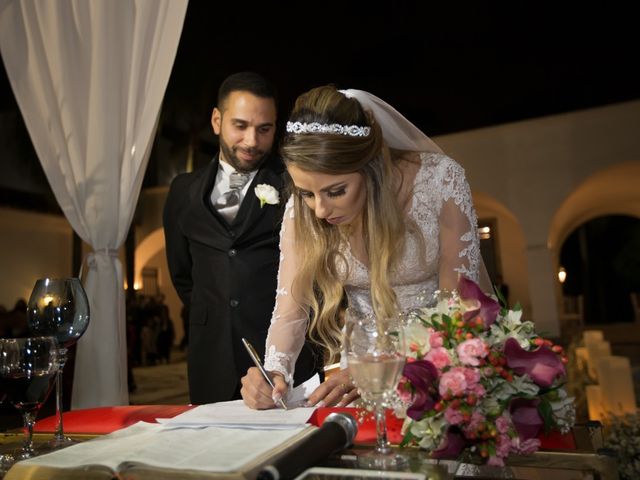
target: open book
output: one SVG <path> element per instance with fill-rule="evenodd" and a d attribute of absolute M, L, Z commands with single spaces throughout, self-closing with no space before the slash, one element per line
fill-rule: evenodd
<path fill-rule="evenodd" d="M 81 479 L 92 480 L 111 479 L 117 474 L 120 479 L 207 479 L 211 478 L 254 479 L 262 466 L 278 458 L 316 428 L 312 426 L 299 426 L 294 428 L 275 430 L 237 429 L 214 427 L 192 428 L 167 428 L 159 424 L 140 422 L 119 431 L 45 455 L 18 463 L 5 475 L 5 480 L 37 479 Z"/>

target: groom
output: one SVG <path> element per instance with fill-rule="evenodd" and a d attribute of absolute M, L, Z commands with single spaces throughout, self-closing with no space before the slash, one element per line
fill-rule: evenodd
<path fill-rule="evenodd" d="M 267 331 L 274 305 L 279 254 L 279 229 L 286 199 L 282 198 L 284 168 L 279 158 L 271 153 L 276 127 L 276 105 L 275 90 L 266 79 L 252 72 L 242 72 L 228 76 L 218 90 L 218 106 L 213 110 L 212 123 L 214 133 L 219 136 L 219 152 L 209 165 L 199 170 L 177 176 L 171 184 L 163 215 L 168 265 L 174 286 L 189 313 L 188 375 L 191 403 L 201 404 L 240 398 L 240 379 L 253 364 L 241 341 L 244 336 L 263 358 Z M 321 367 L 321 362 L 306 345 L 296 365 L 296 383 L 305 380 Z M 265 184 L 281 192 L 279 204 L 261 203 L 255 192 L 255 186 Z"/>

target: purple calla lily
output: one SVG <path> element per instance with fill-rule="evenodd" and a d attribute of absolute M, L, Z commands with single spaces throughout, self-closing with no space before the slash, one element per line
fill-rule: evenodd
<path fill-rule="evenodd" d="M 538 410 L 540 399 L 533 399 L 517 398 L 510 401 L 509 409 L 513 425 L 516 429 L 521 440 L 525 441 L 538 436 L 544 424 L 543 420 Z"/>
<path fill-rule="evenodd" d="M 479 286 L 476 283 L 462 275 L 460 275 L 458 283 L 458 291 L 462 300 L 476 300 L 480 304 L 479 308 L 465 312 L 463 316 L 464 321 L 467 322 L 479 315 L 482 318 L 485 328 L 488 328 L 495 322 L 500 309 L 499 303 L 483 293 Z"/>
<path fill-rule="evenodd" d="M 436 391 L 434 385 L 438 377 L 438 370 L 430 361 L 424 360 L 420 360 L 405 364 L 403 371 L 403 375 L 410 381 L 415 390 L 411 406 L 407 409 L 407 415 L 414 420 L 420 420 L 425 411 L 432 409 L 435 404 Z"/>
<path fill-rule="evenodd" d="M 535 350 L 530 352 L 521 348 L 517 340 L 513 338 L 509 338 L 505 343 L 504 350 L 505 357 L 507 361 L 507 366 L 519 375 L 527 375 L 538 385 L 542 387 L 548 387 L 552 385 L 556 377 L 565 374 L 565 367 L 558 355 L 546 346 L 542 346 Z"/>
<path fill-rule="evenodd" d="M 461 433 L 448 428 L 445 438 L 438 448 L 431 453 L 431 458 L 457 458 L 462 451 L 467 446 L 467 442 Z"/>

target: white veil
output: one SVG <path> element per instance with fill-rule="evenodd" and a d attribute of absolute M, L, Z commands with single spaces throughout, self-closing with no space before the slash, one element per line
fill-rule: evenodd
<path fill-rule="evenodd" d="M 443 153 L 440 147 L 398 111 L 386 102 L 372 94 L 365 91 L 354 89 L 340 90 L 340 92 L 348 98 L 355 98 L 365 110 L 370 110 L 381 127 L 385 143 L 391 148 L 401 150 L 419 152 L 428 152 Z"/>
<path fill-rule="evenodd" d="M 355 98 L 365 110 L 371 111 L 381 128 L 384 140 L 387 146 L 394 149 L 417 152 L 425 152 L 444 153 L 440 147 L 417 127 L 393 107 L 381 99 L 366 91 L 354 89 L 338 90 L 348 98 Z M 492 283 L 481 254 L 480 253 L 479 278 L 479 285 L 483 291 L 493 293 Z"/>

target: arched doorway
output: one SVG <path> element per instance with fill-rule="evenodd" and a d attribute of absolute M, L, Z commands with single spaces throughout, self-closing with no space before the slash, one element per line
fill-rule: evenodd
<path fill-rule="evenodd" d="M 180 341 L 184 333 L 183 324 L 181 318 L 182 303 L 174 289 L 170 277 L 166 259 L 165 249 L 164 228 L 157 228 L 140 241 L 135 250 L 135 275 L 134 277 L 136 286 L 144 291 L 149 291 L 145 286 L 145 279 L 143 274 L 147 274 L 147 279 L 153 279 L 157 286 L 157 293 L 164 294 L 164 301 L 169 309 L 169 314 L 174 326 L 176 343 Z M 152 294 L 155 292 L 148 292 Z"/>
<path fill-rule="evenodd" d="M 556 280 L 557 304 L 562 330 L 570 334 L 578 328 L 582 329 L 587 321 L 592 325 L 597 323 L 611 341 L 630 342 L 640 335 L 639 323 L 634 323 L 633 329 L 628 322 L 611 321 L 612 315 L 605 313 L 608 305 L 615 299 L 603 300 L 604 291 L 614 284 L 612 268 L 622 268 L 629 272 L 633 270 L 630 263 L 620 267 L 614 267 L 612 262 L 620 262 L 626 254 L 612 252 L 632 247 L 623 245 L 629 240 L 633 246 L 633 240 L 625 237 L 632 235 L 640 218 L 640 162 L 628 162 L 615 165 L 592 175 L 569 195 L 555 214 L 550 227 L 548 245 L 553 254 L 556 270 L 565 269 L 567 274 L 566 287 Z M 592 267 L 600 261 L 608 264 L 608 268 L 598 267 L 599 273 L 592 273 L 597 277 L 586 280 L 588 267 L 583 266 L 586 261 Z M 582 266 L 578 267 L 574 265 L 576 261 L 567 259 L 571 251 L 580 252 L 588 257 L 580 261 Z M 593 287 L 577 287 L 574 282 L 579 278 Z M 614 289 L 614 296 L 622 293 L 619 284 Z M 596 248 L 592 246 L 606 242 L 607 246 Z M 610 314 L 618 308 L 609 307 Z M 600 293 L 595 293 L 595 288 L 600 288 Z M 588 291 L 591 299 L 585 299 Z M 624 300 L 627 305 L 632 300 Z"/>
<path fill-rule="evenodd" d="M 580 298 L 583 315 L 582 321 L 586 328 L 604 324 L 629 323 L 636 321 L 633 300 L 640 290 L 640 219 L 623 215 L 610 215 L 594 218 L 584 223 L 574 230 L 563 243 L 560 249 L 559 262 L 566 276 L 561 288 L 564 298 Z"/>

